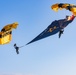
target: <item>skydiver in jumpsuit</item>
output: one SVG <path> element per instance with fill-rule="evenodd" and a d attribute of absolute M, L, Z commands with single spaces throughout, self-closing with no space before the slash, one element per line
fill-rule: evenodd
<path fill-rule="evenodd" d="M 15 42 L 14 47 L 16 49 L 16 53 L 19 54 L 19 48 L 16 44 Z"/>
<path fill-rule="evenodd" d="M 25 45 L 18 47 L 16 43 L 14 45 L 15 50 L 16 48 L 16 53 L 19 54 L 19 49 L 25 46 Z"/>
<path fill-rule="evenodd" d="M 71 16 L 66 16 L 66 18 L 61 20 L 58 20 L 60 26 L 59 37 L 60 39 L 61 35 L 62 33 L 63 35 L 64 29 L 65 27 L 74 20 L 75 16 L 73 15 Z"/>

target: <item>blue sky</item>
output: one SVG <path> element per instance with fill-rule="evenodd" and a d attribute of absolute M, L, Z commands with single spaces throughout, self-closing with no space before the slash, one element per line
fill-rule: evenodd
<path fill-rule="evenodd" d="M 59 3 L 68 3 L 75 4 L 76 2 L 76 0 L 0 0 L 0 29 L 2 29 L 4 25 L 10 24 L 14 22 L 18 22 L 19 24 L 18 28 L 15 30 L 13 30 L 12 39 L 12 41 L 8 44 L 4 45 L 0 45 L 0 75 L 76 75 L 76 41 L 75 43 L 76 36 L 75 31 L 76 33 L 76 25 L 75 27 L 76 21 L 75 20 L 65 28 L 64 34 L 59 40 L 58 35 L 59 34 L 54 35 L 36 42 L 35 42 L 20 49 L 20 53 L 18 56 L 16 53 L 14 47 L 13 49 L 13 44 L 16 43 L 20 46 L 24 45 L 30 41 L 44 30 L 52 21 L 61 19 L 65 18 L 66 15 L 71 15 L 72 13 L 68 11 L 64 10 L 57 12 L 57 13 L 55 12 L 50 8 L 52 4 Z"/>

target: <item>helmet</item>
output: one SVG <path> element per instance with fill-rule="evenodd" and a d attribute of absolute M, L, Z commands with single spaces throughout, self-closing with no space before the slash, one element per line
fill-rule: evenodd
<path fill-rule="evenodd" d="M 66 19 L 69 20 L 70 20 L 71 16 L 66 16 Z"/>
<path fill-rule="evenodd" d="M 16 46 L 16 43 L 13 45 Z"/>
<path fill-rule="evenodd" d="M 66 19 L 67 18 L 70 16 L 66 15 Z"/>

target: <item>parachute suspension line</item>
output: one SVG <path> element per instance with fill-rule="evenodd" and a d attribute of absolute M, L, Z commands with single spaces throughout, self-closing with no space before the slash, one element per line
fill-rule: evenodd
<path fill-rule="evenodd" d="M 18 47 L 21 48 L 23 47 L 26 46 L 26 43 L 25 45 Z"/>

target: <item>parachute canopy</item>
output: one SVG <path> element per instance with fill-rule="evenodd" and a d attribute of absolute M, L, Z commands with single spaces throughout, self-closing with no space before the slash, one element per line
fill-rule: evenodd
<path fill-rule="evenodd" d="M 0 44 L 6 44 L 10 42 L 12 38 L 12 29 L 16 29 L 18 25 L 18 23 L 16 21 L 15 23 L 9 24 L 3 27 L 0 33 Z"/>
<path fill-rule="evenodd" d="M 53 4 L 51 7 L 54 11 L 58 11 L 59 8 L 61 10 L 64 9 L 68 10 L 72 12 L 75 17 L 76 15 L 76 5 L 72 4 L 64 3 L 55 3 L 57 4 Z"/>
<path fill-rule="evenodd" d="M 18 23 L 16 21 L 15 23 L 9 24 L 3 27 L 1 31 L 1 32 L 12 31 L 12 29 L 16 29 L 18 25 Z"/>

